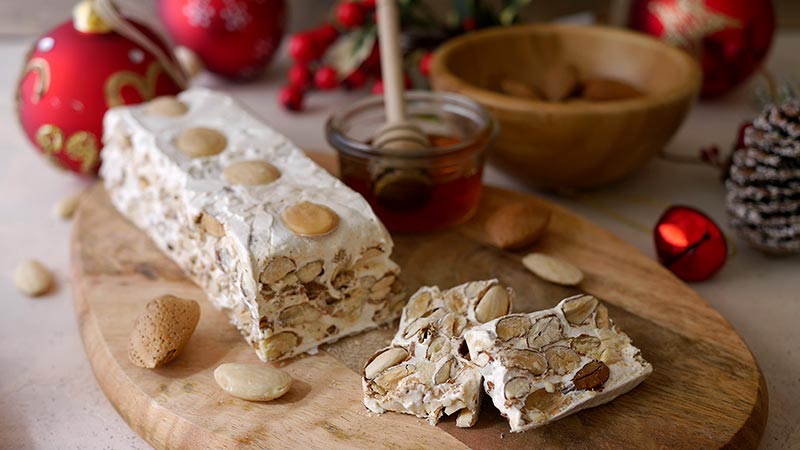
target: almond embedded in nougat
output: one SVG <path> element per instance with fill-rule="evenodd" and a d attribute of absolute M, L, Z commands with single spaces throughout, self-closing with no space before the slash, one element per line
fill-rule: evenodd
<path fill-rule="evenodd" d="M 197 301 L 179 298 L 171 295 L 166 295 L 150 301 L 147 305 L 145 311 L 137 318 L 132 332 L 129 338 L 128 352 L 129 358 L 133 364 L 145 368 L 155 368 L 160 367 L 174 360 L 182 351 L 196 328 L 200 315 L 200 308 Z"/>
<path fill-rule="evenodd" d="M 550 209 L 531 202 L 520 202 L 509 204 L 499 208 L 491 214 L 486 223 L 485 228 L 490 242 L 495 246 L 502 249 L 516 250 L 530 246 L 539 240 L 544 233 L 551 219 L 551 213 Z"/>

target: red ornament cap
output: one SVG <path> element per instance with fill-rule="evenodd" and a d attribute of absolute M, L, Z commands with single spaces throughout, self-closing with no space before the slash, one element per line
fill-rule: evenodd
<path fill-rule="evenodd" d="M 686 281 L 702 281 L 708 279 L 720 270 L 726 262 L 728 251 L 726 239 L 717 224 L 705 214 L 693 208 L 685 206 L 672 206 L 665 211 L 659 219 L 654 230 L 654 237 L 656 250 L 660 262 L 680 278 Z"/>

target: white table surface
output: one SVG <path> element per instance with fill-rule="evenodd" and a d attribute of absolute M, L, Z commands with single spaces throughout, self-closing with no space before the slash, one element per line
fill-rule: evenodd
<path fill-rule="evenodd" d="M 147 444 L 131 431 L 103 395 L 93 377 L 80 340 L 71 299 L 68 248 L 71 224 L 54 218 L 51 211 L 57 200 L 88 185 L 71 175 L 51 168 L 29 145 L 16 121 L 13 98 L 16 79 L 30 39 L 0 40 L 0 155 L 0 266 L 0 448 L 148 448 Z M 769 418 L 762 448 L 789 448 L 800 444 L 800 257 L 769 258 L 737 241 L 738 253 L 714 279 L 692 286 L 731 322 L 751 348 L 765 374 L 769 390 Z M 724 224 L 724 188 L 710 168 L 653 160 L 636 175 L 615 186 L 594 193 L 617 213 L 643 224 L 653 225 L 664 208 L 643 206 L 617 197 L 643 196 L 660 203 L 693 205 Z M 316 93 L 309 97 L 307 110 L 300 114 L 285 113 L 274 98 L 285 74 L 286 60 L 279 61 L 262 80 L 248 84 L 226 84 L 204 75 L 195 82 L 227 91 L 260 113 L 269 123 L 304 148 L 329 150 L 324 142 L 322 124 L 331 111 L 360 94 Z M 757 113 L 747 86 L 723 100 L 698 104 L 668 148 L 670 153 L 692 155 L 705 144 L 720 143 L 724 149 L 734 138 L 739 123 Z M 46 297 L 31 300 L 15 291 L 11 275 L 18 261 L 33 257 L 40 259 L 53 269 L 58 282 L 55 291 Z M 651 237 L 582 202 L 556 198 L 558 202 L 604 226 L 650 256 L 654 256 Z M 778 39 L 767 66 L 775 74 L 800 80 L 800 33 L 783 33 Z M 490 168 L 485 182 L 517 189 L 526 189 Z"/>

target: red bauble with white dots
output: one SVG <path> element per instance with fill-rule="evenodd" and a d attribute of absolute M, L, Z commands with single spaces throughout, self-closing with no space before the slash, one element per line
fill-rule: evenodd
<path fill-rule="evenodd" d="M 141 102 L 160 95 L 173 95 L 181 90 L 154 56 L 130 40 L 110 30 L 78 31 L 71 19 L 47 32 L 37 40 L 25 64 L 17 93 L 18 114 L 23 129 L 35 147 L 58 166 L 85 175 L 94 175 L 99 170 L 103 116 L 109 107 Z M 133 23 L 140 31 L 169 54 L 166 45 L 146 27 Z"/>
<path fill-rule="evenodd" d="M 279 47 L 285 29 L 286 19 L 286 8 L 284 0 L 159 0 L 158 7 L 160 16 L 166 28 L 177 44 L 187 47 L 194 51 L 203 62 L 207 70 L 223 76 L 236 79 L 251 78 L 258 75 L 266 68 Z"/>
<path fill-rule="evenodd" d="M 761 65 L 769 50 L 775 30 L 774 10 L 770 0 L 635 0 L 632 5 L 631 24 L 634 28 L 686 49 L 697 56 L 703 69 L 702 97 L 711 98 L 727 93 L 746 79 Z"/>

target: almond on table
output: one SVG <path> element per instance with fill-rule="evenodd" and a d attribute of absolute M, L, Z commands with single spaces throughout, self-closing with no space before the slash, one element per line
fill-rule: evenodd
<path fill-rule="evenodd" d="M 35 297 L 43 295 L 49 291 L 53 283 L 53 277 L 50 271 L 38 260 L 31 259 L 22 262 L 18 264 L 14 272 L 14 282 L 17 290 L 30 297 Z"/>

